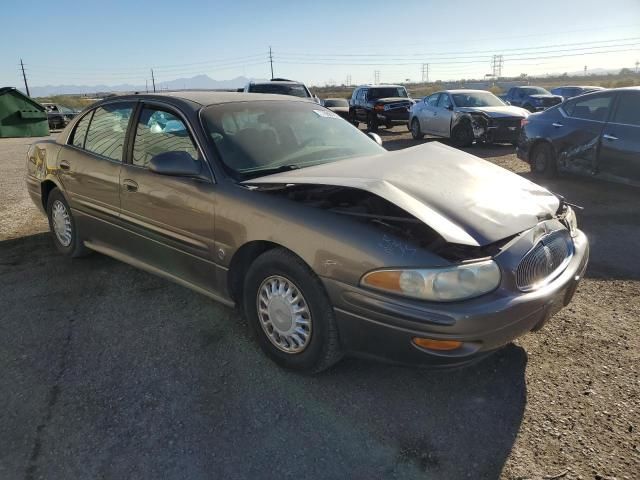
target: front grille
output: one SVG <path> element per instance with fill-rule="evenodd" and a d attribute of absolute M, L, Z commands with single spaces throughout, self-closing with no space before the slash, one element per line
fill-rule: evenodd
<path fill-rule="evenodd" d="M 518 288 L 523 291 L 530 291 L 536 289 L 552 280 L 563 271 L 573 254 L 573 244 L 568 230 L 558 230 L 543 237 L 536 245 L 533 249 L 526 254 L 518 266 L 516 272 L 516 283 Z"/>
<path fill-rule="evenodd" d="M 410 107 L 411 103 L 407 102 L 404 102 L 400 103 L 394 103 L 388 104 L 386 105 L 387 109 L 391 109 L 404 108 Z"/>
<path fill-rule="evenodd" d="M 493 121 L 494 125 L 499 128 L 504 128 L 513 127 L 520 128 L 521 122 L 521 117 L 504 117 L 500 118 L 495 118 Z"/>

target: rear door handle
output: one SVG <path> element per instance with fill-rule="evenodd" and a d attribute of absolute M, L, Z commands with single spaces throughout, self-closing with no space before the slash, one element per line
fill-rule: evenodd
<path fill-rule="evenodd" d="M 608 134 L 604 134 L 603 137 L 605 139 L 610 140 L 608 141 L 613 141 L 618 140 L 618 137 L 613 136 Z"/>
<path fill-rule="evenodd" d="M 138 189 L 138 184 L 134 181 L 130 179 L 124 179 L 122 183 L 125 188 L 127 192 L 136 192 Z"/>
<path fill-rule="evenodd" d="M 553 122 L 555 123 L 552 123 L 552 127 L 553 126 L 557 128 L 563 127 L 563 124 L 557 122 Z"/>
<path fill-rule="evenodd" d="M 63 160 L 59 163 L 59 168 L 62 170 L 69 171 L 70 169 L 70 165 L 67 161 Z"/>

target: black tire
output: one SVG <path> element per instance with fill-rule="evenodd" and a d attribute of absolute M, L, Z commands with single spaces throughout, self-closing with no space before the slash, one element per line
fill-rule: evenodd
<path fill-rule="evenodd" d="M 551 178 L 557 176 L 557 164 L 554 151 L 551 145 L 545 142 L 535 145 L 530 154 L 530 167 L 533 174 Z"/>
<path fill-rule="evenodd" d="M 278 364 L 286 368 L 308 373 L 317 373 L 330 367 L 342 357 L 333 308 L 320 280 L 308 266 L 294 254 L 284 249 L 277 248 L 266 252 L 258 257 L 251 265 L 245 277 L 243 296 L 243 310 L 253 333 L 263 351 Z M 263 328 L 261 318 L 269 318 L 258 313 L 258 303 L 263 297 L 259 297 L 264 282 L 276 276 L 282 278 L 289 282 L 300 292 L 301 298 L 300 302 L 306 305 L 309 312 L 310 333 L 308 342 L 302 351 L 291 353 L 283 351 L 274 344 L 266 332 L 267 326 Z"/>
<path fill-rule="evenodd" d="M 370 132 L 377 132 L 379 127 L 378 121 L 376 115 L 374 114 L 369 114 L 367 121 L 367 130 Z"/>
<path fill-rule="evenodd" d="M 473 144 L 474 136 L 472 128 L 470 123 L 466 122 L 458 125 L 453 130 L 451 138 L 455 146 L 460 147 L 469 147 Z"/>
<path fill-rule="evenodd" d="M 72 215 L 71 210 L 66 200 L 60 191 L 56 188 L 50 192 L 47 201 L 47 213 L 50 229 L 56 249 L 61 253 L 67 256 L 74 258 L 84 256 L 90 253 L 90 250 L 85 247 L 80 235 L 76 222 Z M 69 236 L 69 243 L 67 244 L 61 240 L 62 235 L 57 234 L 54 227 L 54 208 L 62 208 L 68 216 L 68 225 L 70 229 Z"/>
<path fill-rule="evenodd" d="M 417 140 L 425 138 L 424 137 L 424 133 L 422 133 L 419 122 L 417 118 L 413 118 L 410 125 L 409 129 L 411 132 L 413 138 Z"/>

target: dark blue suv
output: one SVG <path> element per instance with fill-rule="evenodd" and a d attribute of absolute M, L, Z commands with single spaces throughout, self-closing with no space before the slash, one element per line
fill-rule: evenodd
<path fill-rule="evenodd" d="M 563 97 L 559 95 L 554 95 L 542 87 L 530 86 L 523 86 L 519 87 L 514 87 L 510 88 L 505 99 L 512 105 L 522 107 L 532 112 L 541 111 L 558 104 L 563 101 Z"/>

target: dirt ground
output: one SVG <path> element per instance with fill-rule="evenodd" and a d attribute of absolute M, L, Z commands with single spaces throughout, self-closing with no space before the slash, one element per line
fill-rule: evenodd
<path fill-rule="evenodd" d="M 0 478 L 117 478 L 249 478 L 608 479 L 637 479 L 640 475 L 640 343 L 640 190 L 571 176 L 541 183 L 585 209 L 579 213 L 580 226 L 588 233 L 592 246 L 590 268 L 573 301 L 537 333 L 531 333 L 482 362 L 462 370 L 442 371 L 402 368 L 349 358 L 318 377 L 306 377 L 283 371 L 267 361 L 249 337 L 238 314 L 195 293 L 98 254 L 72 261 L 55 254 L 46 231 L 46 223 L 27 197 L 23 181 L 24 154 L 31 139 L 0 139 L 0 166 L 2 170 L 0 246 Z M 475 146 L 468 151 L 527 177 L 528 167 L 516 159 L 511 146 Z M 400 127 L 380 133 L 388 149 L 406 148 L 417 143 Z"/>

